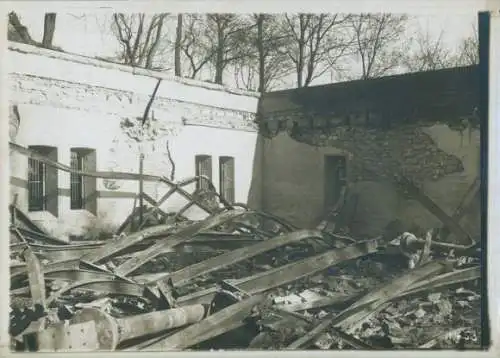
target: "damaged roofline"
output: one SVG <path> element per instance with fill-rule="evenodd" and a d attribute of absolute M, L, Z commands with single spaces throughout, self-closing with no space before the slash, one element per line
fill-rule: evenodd
<path fill-rule="evenodd" d="M 207 89 L 229 93 L 229 94 L 260 98 L 260 93 L 242 90 L 204 81 L 190 79 L 167 74 L 159 71 L 149 70 L 144 68 L 134 67 L 98 59 L 82 55 L 54 50 L 26 44 L 9 41 L 8 46 L 9 51 L 31 54 L 75 63 L 83 64 L 106 69 L 112 69 L 133 74 L 134 75 L 145 76 L 183 84 Z"/>
<path fill-rule="evenodd" d="M 427 70 L 417 71 L 399 74 L 386 75 L 384 76 L 365 79 L 358 79 L 343 81 L 329 83 L 318 85 L 303 87 L 272 91 L 265 94 L 285 94 L 295 92 L 302 90 L 328 88 L 337 87 L 341 88 L 347 85 L 352 86 L 358 84 L 369 84 L 385 82 L 392 80 L 407 79 L 425 76 L 430 77 L 439 74 L 465 72 L 465 73 L 477 70 L 480 65 L 470 65 L 468 66 L 459 66 L 440 69 L 432 70 Z"/>

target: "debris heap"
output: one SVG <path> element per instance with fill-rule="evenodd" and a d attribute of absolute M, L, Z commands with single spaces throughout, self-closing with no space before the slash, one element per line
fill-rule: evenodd
<path fill-rule="evenodd" d="M 64 242 L 47 234 L 16 207 L 11 205 L 10 332 L 13 351 L 175 350 L 203 349 L 327 349 L 450 348 L 477 347 L 480 333 L 480 279 L 479 250 L 475 244 L 464 247 L 436 241 L 431 229 L 424 239 L 407 232 L 395 236 L 360 240 L 342 235 L 325 223 L 314 229 L 302 229 L 272 215 L 220 200 L 218 206 L 208 205 L 198 196 L 187 194 L 189 206 L 197 206 L 208 212 L 205 220 L 193 221 L 184 217 L 183 212 L 164 214 L 155 202 L 149 210 L 140 214 L 141 225 L 135 225 L 139 214 L 135 210 L 111 239 L 89 242 Z M 458 222 L 427 202 L 449 231 L 458 235 L 463 234 Z"/>

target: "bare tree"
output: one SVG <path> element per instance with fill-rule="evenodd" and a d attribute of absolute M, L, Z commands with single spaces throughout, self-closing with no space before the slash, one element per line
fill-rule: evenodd
<path fill-rule="evenodd" d="M 247 33 L 253 25 L 247 23 L 244 17 L 232 14 L 208 14 L 206 18 L 207 22 L 205 32 L 206 38 L 211 44 L 209 54 L 210 60 L 215 70 L 214 83 L 223 84 L 223 75 L 227 66 L 236 62 L 247 56 L 244 43 Z"/>
<path fill-rule="evenodd" d="M 175 75 L 178 76 L 182 76 L 181 61 L 181 45 L 182 41 L 183 21 L 183 17 L 182 13 L 177 15 L 176 37 L 174 47 L 174 67 Z"/>
<path fill-rule="evenodd" d="M 297 78 L 297 87 L 306 87 L 315 79 L 328 71 L 335 62 L 347 53 L 351 41 L 350 37 L 346 32 L 347 26 L 347 21 L 352 16 L 339 14 L 300 14 L 296 15 L 284 15 L 283 29 L 288 35 L 290 40 L 285 51 L 290 60 L 293 62 Z"/>
<path fill-rule="evenodd" d="M 53 48 L 53 39 L 55 30 L 56 20 L 56 13 L 46 13 L 44 17 L 44 29 L 43 36 L 41 44 L 33 39 L 30 35 L 28 29 L 24 26 L 16 13 L 12 11 L 8 16 L 9 21 L 8 23 L 9 27 L 8 32 L 8 40 L 13 41 L 20 42 L 28 44 L 36 45 L 48 48 Z"/>
<path fill-rule="evenodd" d="M 365 79 L 382 76 L 386 74 L 400 65 L 402 52 L 401 44 L 398 43 L 405 29 L 405 26 L 408 19 L 407 15 L 379 14 L 360 14 L 351 17 L 351 25 L 354 35 L 354 53 L 355 57 L 361 64 L 361 79 Z"/>
<path fill-rule="evenodd" d="M 456 58 L 456 66 L 464 66 L 475 65 L 479 64 L 479 40 L 477 27 L 474 24 L 472 27 L 472 34 L 464 39 L 462 41 L 459 46 L 458 51 Z"/>
<path fill-rule="evenodd" d="M 446 48 L 442 40 L 443 36 L 443 32 L 442 30 L 438 37 L 433 38 L 428 31 L 424 33 L 420 32 L 418 33 L 414 44 L 415 50 L 403 57 L 404 66 L 411 72 L 436 70 L 453 66 L 453 61 L 450 49 Z"/>
<path fill-rule="evenodd" d="M 56 13 L 46 13 L 44 17 L 44 30 L 42 42 L 42 46 L 47 48 L 51 48 L 53 45 L 53 39 L 55 30 L 56 22 Z"/>
<path fill-rule="evenodd" d="M 204 16 L 195 14 L 184 14 L 184 18 L 182 38 L 179 46 L 182 53 L 187 59 L 189 64 L 189 71 L 184 75 L 193 79 L 198 76 L 200 72 L 210 61 L 213 55 L 214 50 L 209 41 L 205 39 L 204 25 L 205 27 L 204 19 L 205 20 Z"/>
<path fill-rule="evenodd" d="M 286 45 L 289 41 L 289 37 L 287 33 L 283 31 L 279 16 L 268 14 L 253 14 L 247 17 L 251 25 L 251 29 L 243 41 L 246 43 L 246 49 L 241 48 L 241 58 L 235 65 L 235 79 L 239 88 L 241 81 L 244 88 L 248 90 L 255 90 L 263 92 L 272 88 L 276 81 L 293 72 L 293 64 L 290 59 L 286 54 Z"/>
<path fill-rule="evenodd" d="M 120 60 L 124 63 L 128 65 L 151 69 L 158 51 L 162 37 L 164 23 L 169 13 L 162 13 L 153 15 L 149 20 L 145 14 L 134 14 L 128 15 L 121 13 L 117 13 L 113 15 L 112 29 L 121 47 L 119 55 Z"/>
<path fill-rule="evenodd" d="M 36 41 L 33 40 L 29 33 L 28 29 L 21 22 L 18 15 L 13 11 L 8 14 L 9 23 L 8 21 L 9 28 L 8 35 L 8 40 L 30 44 L 36 44 Z"/>

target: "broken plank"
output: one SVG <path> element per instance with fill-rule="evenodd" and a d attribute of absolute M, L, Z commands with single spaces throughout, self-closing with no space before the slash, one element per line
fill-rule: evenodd
<path fill-rule="evenodd" d="M 214 215 L 202 221 L 191 224 L 172 235 L 166 240 L 160 241 L 149 248 L 138 253 L 132 258 L 126 261 L 116 268 L 115 272 L 122 276 L 126 276 L 154 258 L 162 254 L 165 250 L 176 246 L 190 239 L 199 232 L 218 226 L 230 220 L 248 213 L 248 212 L 241 210 L 231 210 Z"/>
<path fill-rule="evenodd" d="M 253 308 L 264 300 L 264 295 L 254 295 L 219 311 L 209 316 L 203 320 L 167 337 L 160 341 L 147 347 L 147 350 L 157 351 L 176 350 L 184 349 L 202 342 L 222 334 L 236 327 L 246 318 L 251 315 Z"/>
<path fill-rule="evenodd" d="M 191 201 L 186 204 L 180 209 L 178 211 L 175 215 L 176 218 L 178 218 L 180 217 L 195 204 L 194 201 Z"/>
<path fill-rule="evenodd" d="M 65 249 L 61 249 L 39 250 L 41 249 L 34 250 L 37 255 L 38 256 L 51 262 L 56 262 L 74 260 L 78 259 L 87 255 L 92 254 L 98 251 L 99 247 L 77 247 L 73 248 Z"/>
<path fill-rule="evenodd" d="M 392 298 L 397 296 L 413 284 L 423 279 L 432 275 L 438 274 L 446 269 L 446 265 L 440 261 L 436 261 L 421 266 L 395 279 L 374 292 L 370 292 L 343 311 L 337 315 L 330 314 L 318 325 L 306 334 L 290 344 L 287 348 L 294 349 L 305 348 L 314 339 L 331 326 L 343 329 L 348 334 L 347 330 L 373 313 L 383 308 Z"/>
<path fill-rule="evenodd" d="M 69 269 L 78 269 L 80 266 L 80 261 L 77 259 L 70 259 L 72 260 L 67 260 L 50 263 L 42 266 L 42 270 L 44 274 L 55 271 Z M 22 269 L 11 273 L 10 280 L 20 279 L 28 273 L 28 269 L 25 265 Z"/>
<path fill-rule="evenodd" d="M 469 209 L 476 199 L 479 199 L 480 189 L 481 185 L 481 181 L 479 177 L 476 178 L 467 191 L 458 207 L 455 210 L 451 217 L 458 223 L 460 222 L 462 218 L 469 210 Z M 440 239 L 445 240 L 449 236 L 450 232 L 449 227 L 444 227 L 440 234 Z"/>
<path fill-rule="evenodd" d="M 276 222 L 286 229 L 288 231 L 295 231 L 300 229 L 301 228 L 297 226 L 278 216 L 259 210 L 254 210 L 257 216 L 261 216 L 268 219 L 272 220 Z M 249 210 L 249 209 L 248 205 L 241 203 L 236 203 L 232 205 L 234 206 L 232 207 L 238 207 L 243 208 Z"/>
<path fill-rule="evenodd" d="M 46 233 L 44 229 L 29 218 L 30 217 L 17 207 L 11 204 L 9 207 L 10 210 L 15 213 L 16 218 L 19 223 L 26 227 L 19 226 L 21 225 L 16 224 L 16 226 L 21 232 L 24 230 L 28 230 L 33 233 L 37 233 L 38 236 L 58 244 L 63 245 L 67 245 L 67 242 L 50 236 Z"/>
<path fill-rule="evenodd" d="M 313 237 L 322 238 L 321 232 L 314 230 L 300 230 L 285 235 L 281 235 L 254 245 L 231 251 L 223 254 L 189 266 L 170 274 L 168 274 L 156 282 L 165 280 L 170 278 L 176 286 L 183 285 L 199 275 L 206 274 L 219 269 L 247 259 L 254 256 L 281 246 Z"/>
<path fill-rule="evenodd" d="M 31 229 L 25 228 L 18 226 L 14 227 L 22 234 L 26 237 L 31 241 L 35 241 L 36 238 L 40 241 L 46 241 L 46 242 L 54 244 L 54 246 L 62 247 L 70 245 L 70 243 L 56 238 L 48 235 L 48 234 L 37 231 Z"/>
<path fill-rule="evenodd" d="M 46 306 L 46 297 L 45 282 L 44 277 L 43 270 L 40 263 L 38 259 L 31 249 L 27 248 L 24 252 L 28 274 L 29 286 L 32 300 L 33 304 L 39 304 L 45 308 Z"/>
<path fill-rule="evenodd" d="M 464 239 L 470 242 L 474 242 L 468 233 L 460 226 L 456 220 L 451 217 L 438 205 L 409 179 L 401 175 L 397 181 L 403 188 L 407 190 L 412 197 L 413 197 L 444 224 L 458 239 Z"/>
<path fill-rule="evenodd" d="M 111 257 L 115 254 L 127 248 L 136 244 L 149 237 L 169 234 L 176 231 L 176 227 L 172 225 L 160 225 L 151 227 L 127 236 L 124 235 L 112 240 L 105 245 L 99 248 L 94 252 L 84 255 L 81 259 L 93 263 L 97 263 Z"/>
<path fill-rule="evenodd" d="M 146 218 L 147 217 L 153 212 L 157 209 L 159 209 L 162 204 L 171 196 L 177 191 L 179 187 L 186 185 L 186 184 L 185 180 L 184 182 L 178 182 L 177 184 L 173 184 L 169 190 L 162 197 L 154 204 L 153 209 L 151 213 L 146 214 Z M 187 183 L 189 183 L 193 180 L 191 179 L 192 180 Z"/>
<path fill-rule="evenodd" d="M 47 300 L 48 305 L 63 295 L 75 289 L 86 290 L 101 293 L 123 295 L 145 298 L 149 299 L 150 295 L 146 295 L 150 292 L 145 286 L 129 282 L 118 280 L 107 280 L 97 279 L 99 280 L 82 281 L 76 282 L 57 291 L 52 293 Z"/>
<path fill-rule="evenodd" d="M 69 270 L 59 270 L 50 272 L 44 275 L 46 280 L 57 280 L 74 282 L 78 281 L 99 280 L 109 280 L 118 279 L 114 274 L 110 273 L 94 271 L 78 269 L 71 269 Z"/>
<path fill-rule="evenodd" d="M 360 292 L 356 292 L 355 294 L 343 294 L 337 293 L 333 296 L 329 296 L 303 302 L 289 303 L 283 303 L 275 304 L 276 307 L 281 309 L 281 310 L 293 312 L 302 311 L 336 305 L 341 305 L 346 303 L 351 302 L 360 296 Z"/>
<path fill-rule="evenodd" d="M 434 261 L 423 265 L 402 275 L 401 275 L 379 289 L 368 293 L 363 297 L 359 299 L 347 309 L 338 315 L 334 321 L 334 325 L 348 332 L 357 324 L 373 313 L 377 308 L 397 297 L 408 289 L 412 285 L 418 282 L 440 274 L 446 271 L 449 265 L 444 261 Z"/>
<path fill-rule="evenodd" d="M 122 223 L 118 228 L 115 233 L 115 235 L 119 235 L 123 233 L 127 230 L 127 234 L 130 230 L 130 227 L 132 224 L 134 218 L 138 212 L 138 208 L 137 208 L 134 200 L 134 206 L 132 210 L 132 211 Z M 133 199 L 136 200 L 136 199 L 137 198 Z"/>
<path fill-rule="evenodd" d="M 330 250 L 321 254 L 310 257 L 248 277 L 232 282 L 239 288 L 252 294 L 274 288 L 313 274 L 345 261 L 350 260 L 376 252 L 378 249 L 378 240 L 370 240 L 353 245 L 337 249 Z"/>
<path fill-rule="evenodd" d="M 400 298 L 411 295 L 428 290 L 435 290 L 440 288 L 449 286 L 470 281 L 481 278 L 480 266 L 470 268 L 448 272 L 438 276 L 432 278 L 423 282 L 418 282 L 410 287 L 397 298 Z"/>
<path fill-rule="evenodd" d="M 164 184 L 165 183 L 170 186 L 176 186 L 177 188 L 177 192 L 186 199 L 191 202 L 195 202 L 197 206 L 204 210 L 205 211 L 210 214 L 214 214 L 214 210 L 210 208 L 203 203 L 192 195 L 186 191 L 180 186 L 178 186 L 173 182 L 162 176 L 161 180 Z"/>
<path fill-rule="evenodd" d="M 260 273 L 240 279 L 229 281 L 234 285 L 243 290 L 253 294 L 265 291 L 288 283 L 313 274 L 345 261 L 350 260 L 376 252 L 378 245 L 378 239 L 361 242 L 350 246 L 330 250 L 321 254 L 310 257 L 279 267 Z M 181 305 L 209 301 L 215 296 L 216 288 L 210 288 L 188 295 L 179 297 L 177 301 Z"/>
<path fill-rule="evenodd" d="M 156 213 L 157 213 L 165 219 L 169 217 L 167 213 L 160 209 L 159 205 L 158 204 L 152 197 L 145 193 L 143 193 L 143 196 L 146 201 L 152 205 L 152 209 L 144 216 L 144 222 Z"/>

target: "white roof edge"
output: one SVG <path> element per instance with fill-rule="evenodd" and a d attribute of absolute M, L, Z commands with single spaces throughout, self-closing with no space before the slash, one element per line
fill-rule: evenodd
<path fill-rule="evenodd" d="M 82 55 L 58 51 L 21 43 L 9 41 L 8 46 L 9 51 L 13 51 L 41 56 L 71 62 L 89 65 L 97 67 L 117 70 L 134 74 L 135 75 L 145 76 L 183 84 L 195 87 L 199 87 L 211 90 L 225 92 L 231 94 L 243 96 L 259 98 L 260 94 L 256 92 L 247 91 L 228 87 L 222 85 L 170 75 L 157 71 L 149 70 L 105 61 Z"/>

